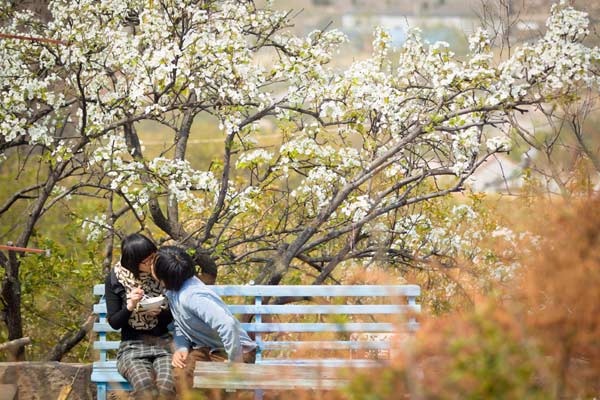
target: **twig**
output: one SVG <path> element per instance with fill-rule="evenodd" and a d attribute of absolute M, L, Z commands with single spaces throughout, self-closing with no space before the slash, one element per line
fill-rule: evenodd
<path fill-rule="evenodd" d="M 4 245 L 0 245 L 0 250 L 4 250 L 22 252 L 43 253 L 47 256 L 50 256 L 50 249 L 43 250 L 43 249 L 26 248 L 22 247 L 10 246 Z"/>
<path fill-rule="evenodd" d="M 10 34 L 0 33 L 0 38 L 10 39 L 25 40 L 36 42 L 49 43 L 53 44 L 57 44 L 69 46 L 70 44 L 71 43 L 55 39 L 41 38 L 33 37 L 20 35 L 16 35 Z"/>

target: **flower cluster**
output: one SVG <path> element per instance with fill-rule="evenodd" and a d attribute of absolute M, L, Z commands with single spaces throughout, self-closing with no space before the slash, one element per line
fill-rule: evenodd
<path fill-rule="evenodd" d="M 407 215 L 397 222 L 391 230 L 391 234 L 400 234 L 391 247 L 411 252 L 417 258 L 433 254 L 443 254 L 447 257 L 461 262 L 465 265 L 473 265 L 479 272 L 482 286 L 491 280 L 502 282 L 512 277 L 519 265 L 515 258 L 519 244 L 518 240 L 530 240 L 527 233 L 518 233 L 508 228 L 498 225 L 490 226 L 489 221 L 483 220 L 479 212 L 467 204 L 452 206 L 444 212 L 445 216 L 441 220 L 434 222 L 423 213 Z M 499 253 L 494 253 L 484 241 L 488 237 L 492 237 L 496 242 L 496 248 L 504 250 Z M 452 287 L 446 289 L 451 291 Z"/>
<path fill-rule="evenodd" d="M 90 218 L 86 218 L 82 223 L 82 227 L 87 233 L 86 237 L 88 241 L 96 241 L 104 237 L 111 228 L 108 223 L 107 218 L 105 214 L 101 214 L 101 215 Z"/>
<path fill-rule="evenodd" d="M 339 30 L 315 31 L 301 38 L 288 31 L 286 13 L 257 8 L 254 1 L 116 0 L 110 2 L 57 0 L 50 2 L 51 20 L 46 25 L 35 21 L 29 12 L 16 12 L 0 28 L 1 32 L 53 39 L 62 43 L 0 40 L 1 85 L 0 144 L 4 147 L 32 145 L 44 152 L 53 163 L 77 163 L 96 190 L 116 193 L 140 216 L 149 202 L 161 196 L 181 213 L 167 213 L 169 218 L 201 220 L 208 214 L 217 216 L 220 234 L 197 229 L 218 240 L 246 233 L 237 221 L 254 220 L 251 229 L 257 229 L 260 205 L 287 202 L 284 232 L 299 232 L 309 226 L 319 235 L 349 223 L 370 222 L 360 228 L 389 241 L 402 252 L 458 255 L 480 238 L 466 229 L 478 221 L 467 208 L 455 208 L 440 226 L 412 209 L 413 205 L 460 189 L 463 181 L 485 157 L 510 149 L 508 121 L 517 108 L 548 101 L 569 101 L 580 87 L 597 87 L 599 80 L 600 50 L 581 43 L 589 31 L 587 16 L 562 2 L 553 7 L 544 38 L 516 49 L 508 59 L 496 65 L 492 47 L 493 37 L 479 29 L 469 39 L 469 54 L 464 59 L 456 56 L 446 42 L 427 43 L 415 29 L 400 48 L 393 48 L 388 32 L 375 30 L 372 55 L 341 70 L 327 66 L 346 39 Z M 226 147 L 200 161 L 186 146 L 201 129 L 191 128 L 201 114 L 218 123 Z M 137 143 L 147 138 L 146 123 L 160 126 L 172 136 L 161 150 L 149 152 Z M 260 143 L 260 124 L 266 121 L 282 128 L 276 143 Z M 89 218 L 85 225 L 99 237 L 95 227 L 105 227 L 106 220 Z M 469 257 L 484 257 L 476 249 Z"/>
<path fill-rule="evenodd" d="M 189 162 L 184 160 L 173 160 L 161 157 L 152 160 L 149 165 L 149 169 L 160 183 L 166 183 L 166 188 L 171 198 L 175 199 L 180 203 L 185 204 L 193 213 L 200 214 L 215 201 L 219 188 L 219 182 L 210 171 L 198 171 L 192 168 Z M 197 195 L 196 192 L 200 192 L 206 194 L 203 196 Z"/>
<path fill-rule="evenodd" d="M 372 205 L 368 195 L 362 195 L 357 197 L 354 201 L 349 201 L 344 203 L 340 209 L 340 213 L 350 218 L 353 222 L 357 222 L 363 219 L 367 214 Z"/>
<path fill-rule="evenodd" d="M 334 192 L 334 189 L 340 185 L 345 183 L 346 179 L 341 175 L 323 166 L 310 169 L 307 176 L 296 189 L 291 192 L 291 196 L 296 198 L 301 202 L 306 204 L 307 212 L 311 215 L 315 215 L 323 208 L 328 206 Z"/>
<path fill-rule="evenodd" d="M 242 154 L 239 158 L 236 164 L 236 168 L 240 169 L 245 168 L 252 168 L 252 167 L 263 163 L 267 163 L 273 158 L 273 154 L 263 149 L 257 149 Z"/>

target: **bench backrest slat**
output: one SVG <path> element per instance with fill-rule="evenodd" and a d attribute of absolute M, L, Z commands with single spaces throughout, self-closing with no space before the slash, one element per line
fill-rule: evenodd
<path fill-rule="evenodd" d="M 103 333 L 107 333 L 120 332 L 120 330 L 116 330 L 111 327 L 107 322 L 95 322 L 93 326 L 93 330 L 97 332 Z"/>
<path fill-rule="evenodd" d="M 229 305 L 229 310 L 234 314 L 263 314 L 267 315 L 280 314 L 305 314 L 309 315 L 318 314 L 393 314 L 412 312 L 420 313 L 420 305 L 345 305 L 299 305 L 292 304 L 288 305 Z M 94 312 L 98 314 L 101 313 L 106 313 L 106 304 L 94 304 Z"/>
<path fill-rule="evenodd" d="M 284 332 L 392 332 L 396 330 L 394 324 L 388 323 L 241 323 L 242 328 L 248 332 L 261 332 L 265 333 Z"/>
<path fill-rule="evenodd" d="M 373 349 L 384 350 L 390 348 L 390 343 L 386 341 L 318 341 L 262 341 L 262 350 L 292 350 L 307 349 L 350 350 Z M 121 341 L 106 341 L 102 342 L 96 341 L 93 347 L 97 350 L 118 350 Z"/>
<path fill-rule="evenodd" d="M 310 297 L 361 296 L 377 296 L 390 297 L 399 296 L 403 297 L 420 296 L 420 287 L 417 285 L 353 285 L 343 286 L 323 285 L 319 286 L 307 285 L 284 285 L 280 286 L 260 285 L 215 285 L 210 288 L 220 296 L 270 296 L 291 297 L 295 296 Z M 94 295 L 100 296 L 104 294 L 104 284 L 99 284 L 94 286 Z"/>
<path fill-rule="evenodd" d="M 106 340 L 104 341 L 95 341 L 93 345 L 93 348 L 97 350 L 105 350 L 103 351 L 110 350 L 115 350 L 119 349 L 120 341 L 112 341 Z"/>
<path fill-rule="evenodd" d="M 316 349 L 339 350 L 387 350 L 391 348 L 391 345 L 389 341 L 338 341 L 333 340 L 329 341 L 264 341 L 262 345 L 263 350 L 293 350 Z"/>
<path fill-rule="evenodd" d="M 280 286 L 260 285 L 236 286 L 216 285 L 211 287 L 219 296 L 270 296 L 291 297 L 295 296 L 306 297 L 326 297 L 345 296 L 349 297 L 354 296 L 380 296 L 389 297 L 400 296 L 404 297 L 409 296 L 420 296 L 420 287 L 416 285 L 355 285 L 343 286 L 323 285 L 319 286 L 307 285 L 284 285 Z"/>

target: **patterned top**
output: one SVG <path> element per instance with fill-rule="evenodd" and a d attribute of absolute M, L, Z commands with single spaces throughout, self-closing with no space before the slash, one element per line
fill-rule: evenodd
<path fill-rule="evenodd" d="M 138 280 L 133 273 L 125 268 L 118 262 L 114 267 L 115 276 L 119 282 L 125 288 L 128 299 L 133 289 L 140 288 L 144 291 L 144 295 L 150 297 L 155 297 L 163 294 L 164 290 L 161 284 L 154 279 L 150 273 L 140 272 Z M 148 315 L 147 311 L 137 308 L 134 309 L 129 318 L 129 325 L 135 329 L 146 330 L 152 329 L 158 324 L 158 320 L 157 316 Z"/>

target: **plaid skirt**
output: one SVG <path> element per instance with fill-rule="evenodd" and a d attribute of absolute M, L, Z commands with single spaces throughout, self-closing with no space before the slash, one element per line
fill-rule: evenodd
<path fill-rule="evenodd" d="M 158 397 L 163 398 L 174 398 L 175 394 L 175 387 L 171 364 L 172 356 L 170 348 L 170 340 L 167 338 L 148 338 L 148 340 L 134 340 L 121 342 L 117 356 L 117 369 L 131 384 L 135 398 L 145 399 L 149 399 Z"/>

